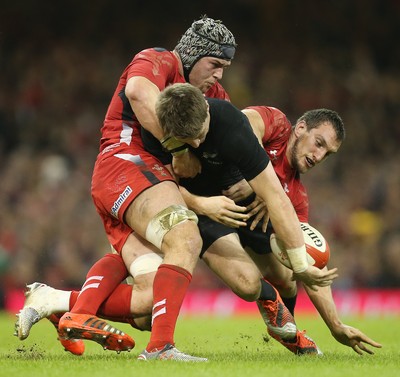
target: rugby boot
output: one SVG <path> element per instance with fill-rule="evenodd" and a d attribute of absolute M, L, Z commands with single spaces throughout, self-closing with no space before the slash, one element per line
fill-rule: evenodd
<path fill-rule="evenodd" d="M 67 351 L 75 355 L 79 356 L 83 354 L 85 350 L 85 346 L 83 341 L 79 339 L 62 339 L 59 335 L 57 339 L 58 339 L 66 351 Z M 56 329 L 58 334 L 59 334 L 58 325 L 59 325 L 59 321 L 63 313 L 59 313 L 61 314 L 53 314 L 46 318 L 54 325 Z"/>
<path fill-rule="evenodd" d="M 276 293 L 276 301 L 268 300 L 264 300 L 258 299 L 257 304 L 260 312 L 267 326 L 268 331 L 278 336 L 282 339 L 293 339 L 296 335 L 297 329 L 294 318 L 290 312 L 284 304 L 278 292 L 275 289 Z"/>
<path fill-rule="evenodd" d="M 322 356 L 323 354 L 321 350 L 317 346 L 315 342 L 309 337 L 305 335 L 305 331 L 297 331 L 296 336 L 292 339 L 283 339 L 268 329 L 268 334 L 275 339 L 288 349 L 293 353 L 297 355 L 311 355 Z"/>
<path fill-rule="evenodd" d="M 102 319 L 90 314 L 83 314 L 67 312 L 61 318 L 58 325 L 58 331 L 60 339 L 66 340 L 77 339 L 83 339 L 95 341 L 99 344 L 106 350 L 112 350 L 118 352 L 125 351 L 129 351 L 135 346 L 135 342 L 131 337 Z"/>
<path fill-rule="evenodd" d="M 206 362 L 209 360 L 206 358 L 198 357 L 189 355 L 184 353 L 180 351 L 175 347 L 171 344 L 167 344 L 165 347 L 160 350 L 155 349 L 152 353 L 145 350 L 138 356 L 138 360 L 145 360 L 143 361 L 152 360 L 170 360 L 184 362 Z"/>
<path fill-rule="evenodd" d="M 17 320 L 15 324 L 15 334 L 21 341 L 27 338 L 33 325 L 42 319 L 51 315 L 54 310 L 52 301 L 56 294 L 58 296 L 57 290 L 43 283 L 36 282 L 26 286 L 27 288 L 25 292 L 25 301 L 24 306 L 17 315 Z"/>

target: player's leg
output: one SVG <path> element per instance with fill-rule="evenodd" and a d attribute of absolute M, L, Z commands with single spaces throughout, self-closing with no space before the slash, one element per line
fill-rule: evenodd
<path fill-rule="evenodd" d="M 66 312 L 60 319 L 58 325 L 58 330 L 59 338 L 64 341 L 72 339 L 85 339 L 94 341 L 101 345 L 104 349 L 110 349 L 118 352 L 123 351 L 130 351 L 135 345 L 134 340 L 128 335 L 103 319 L 98 318 L 97 314 L 98 308 L 94 314 L 83 312 L 87 302 L 90 304 L 96 303 L 91 307 L 99 307 L 104 300 L 103 294 L 107 292 L 107 298 L 110 294 L 109 290 L 115 290 L 116 280 L 113 278 L 109 279 L 105 278 L 106 282 L 101 290 L 101 294 L 96 296 L 98 286 L 103 279 L 98 276 L 98 280 L 91 283 L 87 279 L 84 286 L 71 310 Z M 104 276 L 113 275 L 113 270 L 104 270 Z M 121 303 L 126 305 L 129 311 L 130 305 L 130 301 Z M 85 302 L 78 299 L 85 293 Z M 121 277 L 120 271 L 116 269 L 116 274 Z M 110 263 L 115 267 L 115 263 Z M 88 293 L 88 289 L 93 291 Z M 94 300 L 90 299 L 95 296 Z"/>
<path fill-rule="evenodd" d="M 136 245 L 133 250 L 142 250 L 141 255 L 137 255 L 133 258 L 128 252 L 125 262 L 130 272 L 130 275 L 127 280 L 130 284 L 120 284 L 103 303 L 99 309 L 98 316 L 117 322 L 124 322 L 128 323 L 133 327 L 141 331 L 151 331 L 151 327 L 153 295 L 153 286 L 154 278 L 162 259 L 157 252 L 159 252 L 154 246 L 135 234 L 131 234 L 126 244 Z M 124 251 L 127 248 L 124 246 L 122 254 L 125 255 Z M 125 303 L 130 302 L 129 308 Z"/>
<path fill-rule="evenodd" d="M 293 338 L 297 331 L 294 319 L 283 303 L 278 292 L 269 282 L 262 278 L 260 271 L 241 245 L 237 232 L 233 229 L 221 224 L 200 216 L 199 226 L 203 239 L 203 249 L 207 248 L 203 255 L 203 259 L 212 270 L 240 297 L 248 301 L 256 301 L 265 322 L 270 330 L 286 338 Z"/>
<path fill-rule="evenodd" d="M 117 322 L 129 323 L 133 327 L 142 331 L 151 331 L 152 283 L 154 278 L 155 272 L 139 275 L 134 280 L 133 284 L 120 284 L 105 301 L 100 307 L 97 314 L 101 318 Z M 15 326 L 15 334 L 22 340 L 28 338 L 31 327 L 41 319 L 46 317 L 54 326 L 58 333 L 58 327 L 61 316 L 72 308 L 75 303 L 80 292 L 78 291 L 70 291 L 58 290 L 41 283 L 34 283 L 28 286 L 27 297 L 24 308 L 18 316 Z M 58 337 L 65 350 L 77 355 L 83 355 L 85 348 L 83 340 L 70 338 L 66 339 L 62 336 Z M 40 317 L 38 313 L 42 313 Z M 51 300 L 48 299 L 50 295 Z"/>
<path fill-rule="evenodd" d="M 103 303 L 99 309 L 98 314 L 101 318 L 119 322 L 126 322 L 140 330 L 151 330 L 152 288 L 155 272 L 163 259 L 153 252 L 157 250 L 153 245 L 131 233 L 122 250 L 133 249 L 137 258 L 126 260 L 131 274 L 132 284 L 120 284 Z M 75 305 L 80 294 L 80 291 L 70 291 L 58 290 L 41 283 L 34 283 L 28 286 L 25 304 L 18 317 L 15 327 L 15 335 L 22 340 L 28 337 L 31 326 L 46 316 L 57 329 L 61 315 L 71 310 Z M 81 355 L 84 351 L 84 343 L 77 339 L 67 339 L 59 338 L 65 349 L 76 355 Z M 85 331 L 92 331 L 88 327 Z"/>
<path fill-rule="evenodd" d="M 160 250 L 142 237 L 133 232 L 128 238 L 123 248 L 121 253 L 130 275 L 128 281 L 132 286 L 132 295 L 131 302 L 132 304 L 130 312 L 135 318 L 146 315 L 151 314 L 153 297 L 153 284 L 155 275 L 163 260 Z"/>
<path fill-rule="evenodd" d="M 102 218 L 107 235 L 111 244 L 117 252 L 121 253 L 122 249 L 133 229 L 130 224 L 125 223 L 125 213 L 135 200 L 144 205 L 145 209 L 139 207 L 140 211 L 135 210 L 134 216 L 140 216 L 138 229 L 145 235 L 140 226 L 146 226 L 153 217 L 166 206 L 161 199 L 163 195 L 158 196 L 159 206 L 147 205 L 144 200 L 152 199 L 147 194 L 159 184 L 167 186 L 164 190 L 168 191 L 168 181 L 173 180 L 172 176 L 165 169 L 157 169 L 159 162 L 150 155 L 143 154 L 143 159 L 135 154 L 116 154 L 112 156 L 102 157 L 96 161 L 92 182 L 92 196 L 98 212 Z M 92 310 L 88 306 L 94 307 L 90 301 L 91 295 L 100 294 L 100 298 L 96 298 L 96 305 L 102 302 L 111 293 L 115 286 L 116 280 L 122 276 L 117 266 L 117 271 L 105 269 L 98 277 L 100 281 L 107 280 L 99 292 L 99 281 L 85 285 L 85 299 L 80 302 L 78 308 L 74 308 L 62 317 L 59 324 L 59 331 L 67 338 L 83 338 L 96 341 L 106 348 L 118 351 L 131 349 L 134 344 L 133 340 L 127 335 L 111 326 L 104 321 L 100 321 L 95 315 L 89 314 Z M 169 183 L 178 192 L 176 184 Z M 123 172 L 123 181 L 121 181 L 121 172 Z M 137 198 L 142 197 L 143 201 Z"/>
<path fill-rule="evenodd" d="M 137 276 L 135 285 L 127 284 L 120 284 L 105 301 L 100 307 L 97 314 L 101 318 L 117 322 L 129 323 L 133 327 L 142 331 L 147 331 L 151 330 L 152 286 L 155 272 Z M 78 291 L 67 291 L 55 289 L 42 283 L 34 283 L 27 286 L 27 290 L 26 299 L 24 307 L 17 316 L 17 320 L 15 324 L 15 336 L 17 336 L 22 340 L 26 339 L 29 335 L 32 326 L 40 320 L 46 318 L 53 324 L 58 334 L 58 328 L 60 319 L 64 313 L 69 311 L 74 305 L 80 292 Z M 58 338 L 66 351 L 68 351 L 75 355 L 82 355 L 86 347 L 81 339 L 66 338 L 61 334 Z"/>
<path fill-rule="evenodd" d="M 293 316 L 297 297 L 297 286 L 296 282 L 292 280 L 292 271 L 279 262 L 277 259 L 272 253 L 260 254 L 255 253 L 251 248 L 247 247 L 246 250 L 248 254 L 257 266 L 261 272 L 262 276 L 268 280 L 279 292 L 283 301 Z"/>
<path fill-rule="evenodd" d="M 269 330 L 274 332 L 285 338 L 293 338 L 297 330 L 294 319 L 283 303 L 277 291 L 269 282 L 262 278 L 261 274 L 257 267 L 245 251 L 241 245 L 237 235 L 233 233 L 219 239 L 212 244 L 203 255 L 203 258 L 206 263 L 238 296 L 248 301 L 256 301 L 265 322 Z"/>
<path fill-rule="evenodd" d="M 281 264 L 271 253 L 267 252 L 263 254 L 256 253 L 250 247 L 246 247 L 246 250 L 261 272 L 263 276 L 275 286 L 282 295 L 282 300 L 285 305 L 290 311 L 291 315 L 294 315 L 294 311 L 297 295 L 297 285 L 295 281 L 292 281 L 292 271 Z M 273 331 L 272 327 L 268 327 L 268 333 L 275 339 L 292 352 L 298 355 L 308 354 L 315 355 L 321 355 L 322 353 L 319 349 L 314 341 L 309 337 L 305 335 L 305 331 L 301 331 L 297 329 L 294 335 L 289 337 L 285 334 L 283 337 L 279 332 Z M 259 306 L 260 313 L 264 316 L 263 308 Z M 254 243 L 252 247 L 258 248 Z"/>
<path fill-rule="evenodd" d="M 76 313 L 92 315 L 96 315 L 99 308 L 102 303 L 122 280 L 127 279 L 128 272 L 121 256 L 115 253 L 108 253 L 94 264 L 90 269 L 86 277 L 86 279 L 80 291 L 80 294 L 74 306 L 70 311 L 72 313 Z"/>
<path fill-rule="evenodd" d="M 95 341 L 103 346 L 103 348 L 118 351 L 130 350 L 134 345 L 134 341 L 129 335 L 122 332 L 106 322 L 98 318 L 130 323 L 133 327 L 141 329 L 132 318 L 144 316 L 151 314 L 152 288 L 155 273 L 162 259 L 153 251 L 157 251 L 156 247 L 131 232 L 124 242 L 121 253 L 130 256 L 125 261 L 134 281 L 134 285 L 119 284 L 108 296 L 97 311 L 96 315 L 78 312 L 71 310 L 63 316 L 61 328 L 61 339 L 81 338 Z M 97 286 L 90 287 L 86 289 L 91 291 L 91 295 L 97 295 Z M 115 238 L 119 235 L 125 238 L 124 232 L 114 232 Z M 104 275 L 112 275 L 114 271 L 105 270 Z M 86 299 L 90 301 L 91 297 L 87 295 Z M 72 307 L 76 309 L 76 302 Z M 77 300 L 82 296 L 82 291 Z M 108 289 L 112 288 L 109 284 Z"/>
<path fill-rule="evenodd" d="M 182 303 L 191 279 L 193 271 L 200 253 L 202 243 L 196 222 L 197 218 L 194 213 L 188 210 L 175 183 L 171 182 L 163 182 L 148 189 L 137 197 L 129 207 L 125 215 L 126 223 L 141 235 L 161 249 L 164 256 L 163 262 L 158 269 L 154 280 L 153 289 L 152 333 L 145 351 L 140 355 L 140 359 L 161 358 L 160 351 L 170 354 L 177 352 L 176 358 L 188 361 L 189 355 L 183 356 L 174 348 L 174 334 L 176 323 Z M 203 361 L 195 358 L 191 361 Z"/>
<path fill-rule="evenodd" d="M 245 300 L 251 302 L 257 300 L 260 294 L 261 288 L 260 282 L 261 276 L 260 272 L 257 267 L 241 246 L 237 234 L 233 232 L 218 239 L 207 249 L 202 258 L 207 265 L 236 295 Z"/>

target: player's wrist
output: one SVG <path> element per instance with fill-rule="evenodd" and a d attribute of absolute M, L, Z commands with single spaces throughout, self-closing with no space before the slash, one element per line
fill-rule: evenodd
<path fill-rule="evenodd" d="M 188 146 L 187 144 L 180 141 L 173 137 L 166 137 L 160 141 L 163 147 L 170 153 L 175 157 L 178 157 L 188 152 Z"/>
<path fill-rule="evenodd" d="M 204 197 L 199 196 L 192 194 L 191 193 L 190 201 L 188 205 L 189 209 L 193 211 L 198 215 L 205 215 L 207 214 L 203 211 L 206 207 L 204 203 Z"/>
<path fill-rule="evenodd" d="M 307 258 L 306 246 L 302 244 L 302 246 L 296 248 L 288 249 L 286 251 L 291 264 L 292 268 L 295 273 L 300 273 L 305 272 L 308 268 L 309 266 Z"/>

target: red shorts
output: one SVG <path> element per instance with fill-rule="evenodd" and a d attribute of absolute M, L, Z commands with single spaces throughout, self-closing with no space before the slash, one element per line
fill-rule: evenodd
<path fill-rule="evenodd" d="M 97 211 L 102 219 L 107 236 L 110 243 L 116 251 L 121 252 L 123 246 L 128 236 L 133 231 L 129 226 L 124 223 L 124 213 L 131 202 L 141 193 L 148 188 L 163 181 L 174 181 L 173 177 L 157 158 L 143 150 L 140 146 L 136 148 L 131 146 L 130 147 L 114 149 L 98 157 L 93 172 L 91 193 Z"/>

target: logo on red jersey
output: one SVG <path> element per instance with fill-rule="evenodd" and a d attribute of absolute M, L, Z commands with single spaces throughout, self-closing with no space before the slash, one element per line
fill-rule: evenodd
<path fill-rule="evenodd" d="M 119 196 L 117 200 L 114 202 L 113 206 L 110 211 L 113 216 L 117 218 L 118 218 L 118 214 L 119 210 L 122 205 L 126 200 L 132 192 L 132 190 L 130 186 L 127 186 L 124 190 Z"/>

